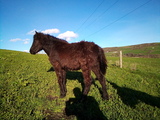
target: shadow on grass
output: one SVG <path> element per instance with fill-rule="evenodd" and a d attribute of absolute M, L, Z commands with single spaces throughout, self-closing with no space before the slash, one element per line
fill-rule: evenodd
<path fill-rule="evenodd" d="M 82 72 L 72 71 L 67 71 L 66 75 L 66 79 L 73 80 L 78 80 L 79 83 L 81 83 L 83 90 L 84 88 L 84 81 L 83 77 Z M 54 72 L 55 71 L 53 67 L 52 67 L 46 72 Z"/>
<path fill-rule="evenodd" d="M 86 96 L 86 98 L 82 103 L 81 99 L 83 91 L 82 93 L 80 90 L 80 88 L 77 88 L 77 87 L 73 89 L 73 91 L 75 98 L 70 98 L 67 102 L 66 100 L 65 114 L 67 117 L 65 118 L 73 118 L 71 117 L 76 116 L 77 120 L 107 120 L 107 119 L 103 114 L 99 107 L 99 105 L 97 101 L 96 101 L 94 97 L 90 96 Z M 82 86 L 82 92 L 84 88 L 84 81 L 83 77 L 82 72 L 72 71 L 67 71 L 66 78 L 66 79 L 73 80 L 78 80 L 79 84 L 80 82 Z M 93 85 L 97 87 L 100 91 L 100 93 L 102 93 L 100 88 L 95 84 L 93 79 L 92 77 L 93 83 Z M 46 72 L 53 72 L 54 70 L 54 68 L 52 67 Z"/>
<path fill-rule="evenodd" d="M 72 71 L 67 71 L 66 75 L 66 79 L 72 80 L 76 80 L 76 78 L 79 82 L 80 83 L 84 82 L 83 81 L 83 77 L 82 72 Z M 52 67 L 46 72 L 54 72 L 55 71 L 53 67 Z"/>
<path fill-rule="evenodd" d="M 66 79 L 73 80 L 78 80 L 79 83 L 81 83 L 83 89 L 84 87 L 84 79 L 82 73 L 83 72 L 71 71 L 67 71 L 66 75 Z"/>
<path fill-rule="evenodd" d="M 55 71 L 53 67 L 52 67 L 46 72 L 54 72 Z"/>
<path fill-rule="evenodd" d="M 82 72 L 72 71 L 67 71 L 66 75 L 66 79 L 73 80 L 78 80 L 79 84 L 80 82 L 82 87 L 82 93 L 84 89 L 84 80 Z M 92 84 L 98 89 L 100 94 L 101 94 L 101 98 L 103 94 L 102 95 L 102 90 L 95 82 L 96 78 L 95 80 L 92 76 Z M 54 72 L 54 68 L 52 67 L 46 72 Z"/>
<path fill-rule="evenodd" d="M 158 97 L 152 96 L 144 92 L 139 91 L 135 90 L 125 87 L 121 87 L 117 85 L 114 83 L 108 81 L 116 90 L 117 88 L 117 92 L 119 96 L 120 96 L 122 101 L 123 101 L 123 103 L 133 108 L 135 108 L 135 104 L 136 106 L 139 102 L 140 101 L 145 103 L 146 104 L 150 105 L 154 107 L 156 106 L 156 107 L 160 108 L 160 97 Z"/>
<path fill-rule="evenodd" d="M 87 96 L 87 97 L 85 101 L 81 102 L 79 102 L 80 98 L 81 98 L 81 94 L 82 94 L 79 88 L 74 88 L 73 93 L 74 91 L 75 98 L 70 98 L 67 102 L 66 100 L 66 105 L 65 112 L 67 116 L 71 116 L 73 115 L 77 117 L 77 120 L 107 120 L 107 119 L 103 114 L 100 109 L 99 106 L 98 102 L 93 98 L 95 97 Z"/>

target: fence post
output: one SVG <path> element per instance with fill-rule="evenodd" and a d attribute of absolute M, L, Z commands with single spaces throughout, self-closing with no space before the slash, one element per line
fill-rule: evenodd
<path fill-rule="evenodd" d="M 122 51 L 120 51 L 119 56 L 119 60 L 120 68 L 122 68 Z"/>

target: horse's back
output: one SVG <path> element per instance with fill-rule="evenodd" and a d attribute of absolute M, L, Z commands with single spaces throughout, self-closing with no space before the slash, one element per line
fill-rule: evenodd
<path fill-rule="evenodd" d="M 54 59 L 60 63 L 63 68 L 70 70 L 77 70 L 81 68 L 86 65 L 91 67 L 92 66 L 99 65 L 100 59 L 99 59 L 101 54 L 103 50 L 99 46 L 92 42 L 80 41 L 82 42 L 67 44 L 64 43 L 63 45 L 57 47 L 57 51 L 55 51 L 53 52 L 54 56 L 52 56 L 52 59 Z"/>
<path fill-rule="evenodd" d="M 86 61 L 87 63 L 92 65 L 93 63 L 93 65 L 98 63 L 99 61 L 99 59 L 103 53 L 103 49 L 94 43 L 92 42 L 90 42 L 82 41 L 76 44 L 75 42 L 76 50 L 77 51 L 76 53 L 78 52 L 79 59 L 87 60 Z"/>
<path fill-rule="evenodd" d="M 73 44 L 76 46 L 77 50 L 79 50 L 80 51 L 86 55 L 89 55 L 86 53 L 97 53 L 98 52 L 100 47 L 94 43 L 92 42 L 82 41 L 78 43 Z"/>
<path fill-rule="evenodd" d="M 107 62 L 103 49 L 94 43 L 92 42 L 87 42 L 83 41 L 81 42 L 80 42 L 82 49 L 83 47 L 83 53 L 82 51 L 83 57 L 83 59 L 85 59 L 87 64 L 90 68 L 94 67 L 98 67 L 96 68 L 98 69 L 103 73 L 101 74 L 105 74 L 106 72 L 107 66 Z"/>

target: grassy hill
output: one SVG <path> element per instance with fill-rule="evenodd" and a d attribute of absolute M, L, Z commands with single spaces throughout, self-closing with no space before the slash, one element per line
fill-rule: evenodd
<path fill-rule="evenodd" d="M 5 120 L 17 120 L 21 119 L 28 120 L 40 120 L 44 119 L 57 120 L 86 120 L 113 120 L 117 119 L 126 120 L 137 120 L 135 119 L 144 120 L 152 120 L 150 119 L 159 120 L 160 118 L 160 71 L 159 67 L 160 65 L 160 59 L 156 58 L 137 58 L 123 57 L 123 69 L 119 68 L 117 63 L 118 57 L 107 57 L 108 61 L 108 68 L 106 76 L 108 92 L 110 96 L 110 101 L 103 101 L 101 97 L 100 90 L 101 87 L 98 81 L 97 81 L 92 85 L 87 99 L 84 103 L 78 102 L 79 97 L 80 99 L 83 83 L 83 79 L 81 71 L 71 71 L 67 73 L 67 96 L 64 98 L 59 98 L 59 88 L 56 75 L 48 60 L 48 57 L 45 55 L 32 55 L 28 53 L 14 51 L 4 50 L 0 50 L 0 115 L 0 119 Z M 95 77 L 92 73 L 93 79 Z"/>
<path fill-rule="evenodd" d="M 123 55 L 125 56 L 132 57 L 145 57 L 156 58 L 160 58 L 160 43 L 145 43 L 147 44 L 142 44 L 129 46 L 119 47 L 112 47 L 104 48 L 104 51 L 108 54 L 106 55 L 114 56 L 118 56 L 115 53 L 118 51 L 122 50 L 123 51 Z"/>

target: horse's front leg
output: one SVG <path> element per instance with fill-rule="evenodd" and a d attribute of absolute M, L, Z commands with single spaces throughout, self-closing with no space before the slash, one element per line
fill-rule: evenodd
<path fill-rule="evenodd" d="M 62 70 L 58 71 L 56 71 L 57 77 L 58 77 L 58 81 L 60 88 L 60 98 L 62 98 L 66 96 L 67 89 L 66 88 L 66 71 Z"/>
<path fill-rule="evenodd" d="M 65 97 L 67 92 L 66 85 L 66 71 L 64 70 L 62 70 L 62 85 L 64 89 L 65 94 L 64 98 Z"/>
<path fill-rule="evenodd" d="M 66 71 L 62 69 L 59 63 L 57 62 L 53 62 L 51 61 L 52 64 L 55 70 L 57 76 L 60 89 L 60 97 L 62 98 L 66 96 L 67 89 L 66 88 Z"/>
<path fill-rule="evenodd" d="M 62 70 L 56 72 L 58 79 L 58 81 L 60 89 L 60 98 L 62 98 L 66 96 L 67 89 L 66 88 L 66 71 Z"/>
<path fill-rule="evenodd" d="M 66 96 L 66 91 L 67 93 L 66 86 L 66 71 L 62 69 L 62 68 L 59 62 L 52 61 L 52 60 L 51 56 L 49 59 L 55 70 L 58 80 L 58 81 L 60 88 L 60 97 L 62 98 Z"/>

